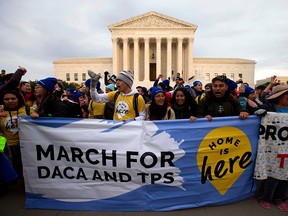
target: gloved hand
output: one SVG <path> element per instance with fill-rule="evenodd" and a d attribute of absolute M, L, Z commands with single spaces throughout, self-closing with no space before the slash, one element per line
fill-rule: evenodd
<path fill-rule="evenodd" d="M 254 114 L 255 115 L 263 117 L 264 116 L 268 113 L 267 112 L 265 109 L 259 109 L 255 111 Z"/>
<path fill-rule="evenodd" d="M 88 70 L 88 74 L 91 78 L 91 80 L 95 81 L 97 83 L 101 77 L 101 74 L 99 73 L 97 74 L 90 70 Z"/>

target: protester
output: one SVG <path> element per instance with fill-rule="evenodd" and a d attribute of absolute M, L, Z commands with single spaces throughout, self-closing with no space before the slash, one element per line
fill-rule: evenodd
<path fill-rule="evenodd" d="M 88 108 L 89 114 L 89 118 L 98 119 L 113 119 L 113 114 L 115 113 L 112 113 L 112 118 L 111 116 L 109 117 L 104 117 L 106 103 L 110 103 L 108 102 L 96 102 L 92 100 L 90 100 Z"/>
<path fill-rule="evenodd" d="M 58 81 L 57 82 L 54 87 L 54 90 L 53 95 L 61 100 L 67 99 L 66 90 L 65 92 L 64 87 L 62 83 L 63 82 Z"/>
<path fill-rule="evenodd" d="M 142 95 L 143 99 L 144 99 L 145 103 L 146 104 L 151 101 L 151 100 L 148 94 L 147 88 L 142 86 L 137 86 L 136 88 L 139 94 Z"/>
<path fill-rule="evenodd" d="M 249 114 L 248 112 L 242 110 L 242 108 L 240 104 L 237 100 L 232 97 L 228 91 L 227 80 L 226 76 L 221 75 L 221 76 L 214 77 L 212 80 L 213 85 L 212 86 L 212 91 L 207 94 L 207 96 L 200 101 L 199 106 L 198 113 L 198 117 L 202 118 L 204 117 L 211 121 L 212 117 L 235 116 L 239 116 L 240 119 L 244 119 L 248 118 Z"/>
<path fill-rule="evenodd" d="M 288 197 L 288 180 L 281 180 L 269 177 L 263 181 L 262 188 L 260 191 L 260 194 L 258 198 L 260 205 L 266 209 L 271 209 L 271 202 L 277 205 L 279 209 L 283 211 L 288 212 L 288 207 L 285 201 Z M 288 113 L 288 85 L 276 85 L 272 90 L 271 95 L 267 98 L 267 102 L 263 104 L 262 108 L 270 112 L 284 113 Z"/>
<path fill-rule="evenodd" d="M 89 114 L 89 118 L 98 119 L 104 119 L 105 106 L 105 102 L 96 102 L 92 100 L 91 101 L 90 92 L 91 79 L 87 79 L 85 83 L 86 87 L 86 91 L 89 92 L 89 103 L 88 108 Z M 102 94 L 103 92 L 101 88 L 100 89 L 101 84 L 100 81 L 97 81 L 96 85 L 96 89 L 97 93 Z M 105 90 L 110 91 L 110 85 L 107 89 L 107 85 L 105 89 Z M 108 119 L 113 119 L 113 114 L 111 118 L 109 115 Z M 111 84 L 112 86 L 114 85 L 112 84 Z"/>
<path fill-rule="evenodd" d="M 96 74 L 92 71 L 88 70 L 88 73 L 91 78 L 90 90 L 91 100 L 98 102 L 102 102 L 115 101 L 115 106 L 114 111 L 113 120 L 119 120 L 123 121 L 135 119 L 136 120 L 145 120 L 145 103 L 143 97 L 139 95 L 137 90 L 132 88 L 134 77 L 133 73 L 130 71 L 121 71 L 117 77 L 116 86 L 118 90 L 112 92 L 99 94 L 96 90 L 96 84 L 100 78 L 100 74 Z M 137 106 L 134 102 L 134 97 L 137 93 Z M 117 92 L 118 95 L 116 101 L 114 96 Z"/>
<path fill-rule="evenodd" d="M 235 99 L 237 100 L 238 98 L 239 93 L 237 91 L 238 86 L 237 82 L 234 81 L 228 78 L 227 79 L 226 83 L 228 87 L 228 91 L 231 96 Z M 243 86 L 243 83 L 242 84 Z"/>
<path fill-rule="evenodd" d="M 26 112 L 24 99 L 20 92 L 12 89 L 13 90 L 5 90 L 1 92 L 0 97 L 0 104 L 3 104 L 4 108 L 1 115 L 0 122 L 0 128 L 1 132 L 6 139 L 12 156 L 12 163 L 13 167 L 17 173 L 20 178 L 23 178 L 23 174 L 21 157 L 20 146 L 18 122 L 18 116 L 27 116 Z"/>
<path fill-rule="evenodd" d="M 20 83 L 22 76 L 24 76 L 27 71 L 24 67 L 19 67 L 15 73 L 11 74 L 6 74 L 3 78 L 3 80 L 4 84 L 0 86 L 0 91 L 2 91 L 6 89 L 18 89 L 18 87 Z"/>
<path fill-rule="evenodd" d="M 169 79 L 165 79 L 161 82 L 159 82 L 161 78 L 162 80 L 163 75 L 161 74 L 160 73 L 157 79 L 155 79 L 153 86 L 154 87 L 158 86 L 159 87 L 161 88 L 166 92 L 172 91 L 173 89 L 170 85 L 170 81 Z"/>
<path fill-rule="evenodd" d="M 175 88 L 179 87 L 180 76 L 176 76 L 175 81 L 174 89 L 177 89 Z"/>
<path fill-rule="evenodd" d="M 162 74 L 159 74 L 158 78 L 155 81 L 153 85 L 153 87 L 158 87 L 164 90 L 166 98 L 167 103 L 168 101 L 168 106 L 171 106 L 171 101 L 173 89 L 170 85 L 170 80 L 168 79 L 166 79 L 161 82 L 159 82 L 160 78 L 161 80 L 163 76 Z"/>
<path fill-rule="evenodd" d="M 212 83 L 207 83 L 204 87 L 204 92 L 200 95 L 198 95 L 195 99 L 196 103 L 199 104 L 199 103 L 208 93 L 208 92 L 212 91 Z"/>
<path fill-rule="evenodd" d="M 107 86 L 106 84 L 105 91 L 107 93 L 113 91 L 115 91 L 115 85 L 113 84 L 108 84 Z"/>
<path fill-rule="evenodd" d="M 185 84 L 183 77 L 182 79 L 179 75 L 179 78 L 177 75 L 175 82 L 176 80 L 176 84 L 174 85 L 174 89 L 182 87 L 184 87 L 184 82 Z"/>
<path fill-rule="evenodd" d="M 26 105 L 28 101 L 29 101 L 33 94 L 32 91 L 31 85 L 30 83 L 26 81 L 22 81 L 21 83 L 20 81 L 20 91 L 24 97 L 25 101 L 25 103 Z"/>
<path fill-rule="evenodd" d="M 0 78 L 0 82 L 3 82 L 4 84 L 4 78 L 6 74 L 6 70 L 2 69 L 1 71 Z"/>
<path fill-rule="evenodd" d="M 197 80 L 193 82 L 193 86 L 191 88 L 194 92 L 192 96 L 193 96 L 194 99 L 198 96 L 202 95 L 204 92 L 202 82 L 198 80 Z"/>
<path fill-rule="evenodd" d="M 113 84 L 114 86 L 115 89 L 115 86 L 117 78 L 115 75 L 110 75 L 108 71 L 105 71 L 104 74 L 104 82 L 106 86 L 110 84 Z"/>
<path fill-rule="evenodd" d="M 65 93 L 66 97 L 70 100 L 72 100 L 72 95 L 75 91 L 75 88 L 70 87 L 65 89 Z"/>
<path fill-rule="evenodd" d="M 186 88 L 180 87 L 181 88 L 176 88 L 173 93 L 171 101 L 171 106 L 173 109 L 174 110 L 176 119 L 188 119 L 192 122 L 193 121 L 197 118 L 197 112 L 198 106 L 195 101 L 190 94 Z"/>
<path fill-rule="evenodd" d="M 50 78 L 43 79 L 37 82 L 34 93 L 36 98 L 36 102 L 33 106 L 33 110 L 35 111 L 30 114 L 31 119 L 32 118 L 47 117 L 69 117 L 69 110 L 68 106 L 66 106 L 64 102 L 59 99 L 59 98 L 54 96 L 53 93 L 55 89 L 55 86 L 57 82 L 57 79 L 52 77 L 48 77 Z"/>
<path fill-rule="evenodd" d="M 258 103 L 262 105 L 263 103 L 263 101 L 261 101 L 261 96 L 264 90 L 266 89 L 267 85 L 259 85 L 255 87 L 255 89 L 257 96 L 256 100 L 257 102 Z"/>
<path fill-rule="evenodd" d="M 264 102 L 268 102 L 266 100 L 269 96 L 271 93 L 271 89 L 279 83 L 277 82 L 278 80 L 276 75 L 275 75 L 273 76 L 272 76 L 269 83 L 266 87 L 262 92 L 260 98 L 261 102 L 266 103 Z"/>
<path fill-rule="evenodd" d="M 152 88 L 151 97 L 151 103 L 150 103 L 147 105 L 146 120 L 170 120 L 175 119 L 175 114 L 172 108 L 168 106 L 168 103 L 166 99 L 165 92 L 164 90 L 158 87 L 154 87 Z"/>
<path fill-rule="evenodd" d="M 251 115 L 253 115 L 256 110 L 260 108 L 258 107 L 263 103 L 259 104 L 258 104 L 257 100 L 256 102 L 257 96 L 255 89 L 254 89 L 249 86 L 242 84 L 241 84 L 239 88 L 239 92 L 240 92 L 238 99 L 241 105 L 243 110 L 245 110 Z"/>
<path fill-rule="evenodd" d="M 86 103 L 85 98 L 83 94 L 76 91 L 72 95 L 72 99 L 75 105 L 76 103 L 77 107 L 77 109 L 75 106 L 75 112 L 74 117 L 83 118 L 88 118 L 89 115 L 88 106 Z"/>

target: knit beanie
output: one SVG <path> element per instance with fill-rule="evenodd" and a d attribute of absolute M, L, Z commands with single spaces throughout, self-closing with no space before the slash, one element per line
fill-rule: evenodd
<path fill-rule="evenodd" d="M 193 86 L 197 86 L 199 83 L 202 84 L 199 80 L 195 80 L 193 83 Z"/>
<path fill-rule="evenodd" d="M 75 90 L 76 89 L 69 87 L 71 88 L 66 88 L 65 91 L 67 91 L 71 93 L 72 95 L 73 93 Z"/>
<path fill-rule="evenodd" d="M 83 96 L 84 95 L 78 92 L 74 92 L 72 95 L 73 102 L 74 101 L 75 101 L 79 99 L 79 97 Z"/>
<path fill-rule="evenodd" d="M 228 89 L 229 91 L 237 89 L 238 85 L 237 87 L 237 83 L 232 80 L 227 78 L 226 85 L 227 83 Z"/>
<path fill-rule="evenodd" d="M 146 87 L 142 86 L 142 89 L 145 95 L 147 95 L 148 91 Z"/>
<path fill-rule="evenodd" d="M 85 86 L 90 88 L 91 78 L 89 80 L 88 78 L 85 82 Z"/>
<path fill-rule="evenodd" d="M 212 83 L 207 83 L 204 87 L 204 88 L 209 87 L 211 90 L 213 85 L 212 84 Z"/>
<path fill-rule="evenodd" d="M 167 79 L 166 79 L 162 81 L 166 86 L 167 87 L 169 87 L 170 83 L 171 82 Z"/>
<path fill-rule="evenodd" d="M 121 71 L 117 78 L 117 80 L 122 80 L 124 82 L 131 88 L 133 84 L 134 76 L 132 72 L 128 70 L 129 71 Z"/>
<path fill-rule="evenodd" d="M 151 91 L 151 98 L 154 98 L 157 93 L 162 92 L 164 94 L 165 94 L 164 90 L 158 87 L 153 87 Z"/>
<path fill-rule="evenodd" d="M 163 82 L 159 82 L 161 83 L 158 83 L 158 86 L 162 88 L 164 90 L 166 90 L 166 86 Z"/>
<path fill-rule="evenodd" d="M 190 85 L 185 85 L 184 88 L 186 89 L 190 89 L 191 88 Z"/>
<path fill-rule="evenodd" d="M 54 90 L 54 86 L 56 85 L 57 81 L 57 79 L 53 77 L 48 77 L 48 78 L 37 81 L 39 82 L 36 83 L 40 85 L 48 91 L 52 93 Z"/>
<path fill-rule="evenodd" d="M 250 94 L 255 92 L 256 91 L 252 88 L 248 86 L 245 86 L 245 93 L 244 93 L 247 98 Z"/>
<path fill-rule="evenodd" d="M 88 78 L 85 82 L 85 86 L 90 88 L 91 81 L 91 77 L 89 80 Z M 100 88 L 101 84 L 99 80 L 96 85 L 96 87 L 97 91 L 101 91 L 101 86 Z"/>
<path fill-rule="evenodd" d="M 116 90 L 115 89 L 115 88 L 114 84 L 110 84 L 105 87 L 109 89 L 112 91 Z"/>

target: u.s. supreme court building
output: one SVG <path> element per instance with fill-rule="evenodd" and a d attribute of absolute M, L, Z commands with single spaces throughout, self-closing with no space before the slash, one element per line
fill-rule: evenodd
<path fill-rule="evenodd" d="M 89 78 L 87 72 L 88 69 L 103 75 L 105 71 L 109 72 L 116 75 L 122 70 L 132 70 L 134 73 L 134 87 L 140 85 L 148 87 L 152 86 L 159 74 L 163 74 L 163 79 L 169 79 L 172 86 L 178 72 L 186 83 L 191 85 L 194 80 L 200 80 L 204 84 L 210 82 L 214 76 L 225 74 L 228 78 L 235 80 L 241 79 L 254 86 L 255 60 L 235 58 L 196 58 L 193 54 L 193 47 L 197 25 L 155 12 L 149 12 L 111 25 L 107 26 L 112 34 L 112 58 L 72 58 L 58 59 L 53 62 L 55 77 L 68 82 L 82 83 Z"/>

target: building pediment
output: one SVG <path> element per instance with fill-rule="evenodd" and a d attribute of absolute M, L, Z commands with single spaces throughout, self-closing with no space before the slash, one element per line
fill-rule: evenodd
<path fill-rule="evenodd" d="M 195 32 L 198 26 L 194 24 L 190 23 L 171 17 L 155 12 L 149 12 L 142 15 L 131 18 L 108 26 L 109 30 L 111 31 L 115 29 L 123 29 L 128 28 L 126 29 L 137 28 L 192 28 Z"/>

